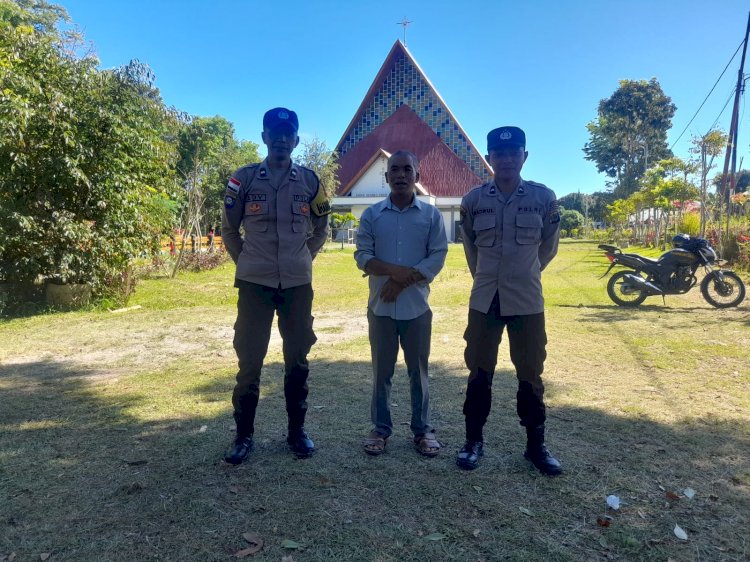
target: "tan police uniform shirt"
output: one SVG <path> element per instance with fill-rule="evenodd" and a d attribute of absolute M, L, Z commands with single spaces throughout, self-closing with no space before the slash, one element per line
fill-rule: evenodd
<path fill-rule="evenodd" d="M 274 179 L 265 159 L 262 163 L 242 167 L 233 174 L 229 181 L 225 192 L 222 222 L 222 239 L 230 255 L 237 265 L 236 279 L 271 287 L 289 288 L 312 282 L 312 260 L 322 247 L 327 237 L 329 206 L 316 175 L 312 170 L 292 163 L 289 170 Z"/>
<path fill-rule="evenodd" d="M 554 192 L 542 184 L 523 180 L 511 194 L 505 196 L 493 181 L 474 188 L 463 197 L 461 209 L 461 225 L 464 248 L 469 268 L 474 278 L 469 307 L 487 314 L 495 294 L 499 293 L 500 315 L 507 316 L 536 314 L 545 311 L 541 279 L 541 272 L 557 253 L 560 222 L 558 205 Z"/>

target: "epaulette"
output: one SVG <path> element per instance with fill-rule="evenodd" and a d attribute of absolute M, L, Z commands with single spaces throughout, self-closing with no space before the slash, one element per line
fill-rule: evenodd
<path fill-rule="evenodd" d="M 463 197 L 467 197 L 472 194 L 476 192 L 481 192 L 482 189 L 486 187 L 489 183 L 479 185 L 475 186 L 468 191 Z"/>
<path fill-rule="evenodd" d="M 552 189 L 543 184 L 529 180 L 524 180 L 525 184 L 545 190 L 551 192 L 554 196 L 554 193 Z"/>

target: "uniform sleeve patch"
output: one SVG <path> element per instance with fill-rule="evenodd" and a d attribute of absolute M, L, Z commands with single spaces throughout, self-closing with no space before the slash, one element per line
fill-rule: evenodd
<path fill-rule="evenodd" d="M 552 224 L 558 223 L 560 221 L 559 202 L 556 200 L 551 203 L 549 213 L 549 223 Z"/>
<path fill-rule="evenodd" d="M 232 195 L 226 195 L 224 201 L 225 206 L 227 209 L 231 209 L 235 206 L 236 200 L 236 198 L 231 196 Z"/>
<path fill-rule="evenodd" d="M 330 202 L 326 196 L 325 191 L 322 186 L 319 186 L 318 191 L 314 200 L 310 203 L 310 207 L 314 215 L 319 217 L 327 215 L 331 212 Z"/>
<path fill-rule="evenodd" d="M 238 194 L 241 186 L 241 182 L 235 178 L 231 177 L 228 182 L 227 185 L 227 192 L 230 193 Z"/>

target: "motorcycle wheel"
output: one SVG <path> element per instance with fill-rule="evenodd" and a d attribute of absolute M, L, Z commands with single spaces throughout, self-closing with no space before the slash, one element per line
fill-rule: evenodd
<path fill-rule="evenodd" d="M 740 277 L 733 272 L 729 271 L 721 271 L 722 281 L 718 271 L 713 271 L 705 276 L 701 284 L 701 292 L 706 301 L 713 306 L 717 308 L 727 308 L 737 306 L 742 302 L 746 294 L 746 289 L 744 284 Z"/>
<path fill-rule="evenodd" d="M 642 290 L 631 287 L 624 278 L 627 275 L 639 275 L 637 272 L 630 270 L 616 272 L 610 279 L 607 285 L 607 292 L 612 301 L 621 306 L 632 307 L 640 305 L 647 297 L 646 293 Z"/>

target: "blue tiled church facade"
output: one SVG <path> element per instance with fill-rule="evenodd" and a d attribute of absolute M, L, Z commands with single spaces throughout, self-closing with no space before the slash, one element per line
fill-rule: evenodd
<path fill-rule="evenodd" d="M 471 146 L 457 124 L 416 66 L 404 54 L 400 53 L 382 85 L 346 137 L 340 144 L 339 153 L 343 155 L 373 131 L 402 105 L 407 105 L 432 129 L 459 158 L 463 160 L 476 175 L 486 181 L 490 176 L 479 155 Z"/>

